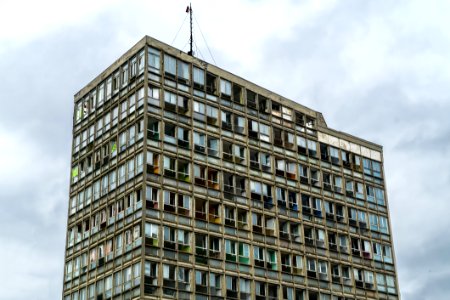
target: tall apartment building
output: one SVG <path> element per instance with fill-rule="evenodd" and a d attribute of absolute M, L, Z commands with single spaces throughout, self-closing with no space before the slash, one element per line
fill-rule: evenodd
<path fill-rule="evenodd" d="M 382 147 L 328 127 L 321 113 L 294 102 L 152 38 L 146 37 L 75 95 L 72 161 L 63 296 L 63 300 L 140 299 L 278 299 L 301 300 L 399 299 L 383 169 Z"/>

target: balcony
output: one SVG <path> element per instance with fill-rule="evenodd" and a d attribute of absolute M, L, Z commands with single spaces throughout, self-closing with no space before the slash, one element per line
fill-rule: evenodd
<path fill-rule="evenodd" d="M 233 219 L 231 219 L 225 218 L 225 224 L 226 226 L 235 227 L 236 225 L 236 221 Z"/>
<path fill-rule="evenodd" d="M 180 148 L 189 149 L 190 145 L 188 140 L 178 139 L 177 142 L 177 144 Z"/>
<path fill-rule="evenodd" d="M 279 235 L 280 239 L 282 239 L 289 240 L 290 238 L 290 236 L 288 232 L 286 232 L 280 231 Z"/>
<path fill-rule="evenodd" d="M 235 194 L 234 186 L 230 185 L 228 185 L 224 184 L 224 192 L 230 194 Z"/>
<path fill-rule="evenodd" d="M 361 256 L 361 252 L 360 249 L 354 248 L 352 248 L 352 255 L 355 256 Z"/>
<path fill-rule="evenodd" d="M 275 230 L 272 228 L 265 228 L 265 235 L 272 236 L 276 236 L 275 234 Z"/>
<path fill-rule="evenodd" d="M 226 253 L 226 261 L 236 262 L 237 257 L 236 254 L 230 253 Z"/>
<path fill-rule="evenodd" d="M 209 219 L 208 217 L 209 222 L 217 224 L 221 224 L 221 220 L 220 216 L 213 214 L 209 214 Z"/>
<path fill-rule="evenodd" d="M 194 180 L 195 184 L 198 185 L 202 186 L 206 186 L 206 179 L 202 177 L 195 177 Z"/>
<path fill-rule="evenodd" d="M 325 247 L 325 241 L 323 240 L 318 240 L 320 239 L 316 240 L 316 245 L 317 247 L 322 248 L 324 249 Z"/>
<path fill-rule="evenodd" d="M 260 170 L 260 163 L 257 161 L 255 161 L 251 160 L 250 163 L 250 168 L 258 170 Z"/>
<path fill-rule="evenodd" d="M 317 209 L 315 209 L 313 210 L 314 214 L 315 217 L 322 218 L 322 211 Z"/>
<path fill-rule="evenodd" d="M 208 188 L 214 189 L 215 190 L 219 190 L 219 182 L 216 180 L 208 180 Z"/>
<path fill-rule="evenodd" d="M 196 255 L 202 256 L 206 256 L 208 255 L 208 251 L 207 248 L 200 247 L 196 247 Z"/>
<path fill-rule="evenodd" d="M 174 178 L 176 177 L 176 173 L 175 170 L 168 169 L 164 169 L 164 175 L 168 177 Z"/>
<path fill-rule="evenodd" d="M 245 256 L 241 256 L 240 254 L 239 259 L 239 263 L 248 265 L 250 262 L 250 258 Z"/>
<path fill-rule="evenodd" d="M 171 212 L 175 212 L 176 208 L 175 208 L 174 204 L 166 204 L 165 202 L 164 207 L 164 211 Z"/>
<path fill-rule="evenodd" d="M 158 247 L 158 239 L 156 238 L 152 238 L 146 237 L 145 240 L 145 246 L 149 246 Z"/>
<path fill-rule="evenodd" d="M 177 244 L 177 247 L 179 251 L 184 252 L 191 252 L 191 248 L 190 245 L 186 244 Z"/>
<path fill-rule="evenodd" d="M 197 294 L 198 293 L 207 294 L 208 292 L 208 286 L 204 285 L 202 285 L 196 284 L 195 289 Z"/>
<path fill-rule="evenodd" d="M 178 213 L 179 215 L 190 216 L 190 210 L 186 208 L 182 207 L 178 207 Z"/>
<path fill-rule="evenodd" d="M 366 259 L 372 259 L 372 257 L 371 252 L 367 251 L 363 251 L 362 254 L 363 254 L 363 258 Z"/>
<path fill-rule="evenodd" d="M 332 213 L 326 212 L 326 219 L 330 221 L 335 221 L 335 215 Z"/>
<path fill-rule="evenodd" d="M 311 278 L 317 278 L 317 273 L 316 271 L 308 270 L 307 272 L 307 276 Z"/>
<path fill-rule="evenodd" d="M 333 251 L 337 252 L 338 250 L 338 249 L 337 245 L 333 243 L 329 243 L 329 248 L 332 252 Z"/>
<path fill-rule="evenodd" d="M 176 243 L 173 241 L 164 241 L 164 248 L 174 250 L 176 249 Z"/>
<path fill-rule="evenodd" d="M 251 293 L 248 291 L 244 292 L 240 292 L 240 299 L 243 300 L 247 300 L 251 299 Z"/>
<path fill-rule="evenodd" d="M 309 184 L 309 178 L 304 176 L 300 176 L 300 182 L 303 184 Z"/>
<path fill-rule="evenodd" d="M 319 279 L 324 281 L 328 281 L 328 274 L 326 273 L 319 273 Z"/>
<path fill-rule="evenodd" d="M 189 173 L 179 172 L 178 173 L 177 179 L 181 181 L 188 182 L 189 184 L 190 180 Z"/>
<path fill-rule="evenodd" d="M 222 122 L 222 129 L 227 130 L 232 130 L 232 123 L 230 122 Z"/>
<path fill-rule="evenodd" d="M 311 237 L 305 237 L 305 244 L 308 246 L 315 246 L 315 240 Z"/>
<path fill-rule="evenodd" d="M 220 250 L 216 249 L 210 249 L 209 254 L 209 256 L 210 258 L 219 259 L 221 258 L 221 254 Z"/>
<path fill-rule="evenodd" d="M 242 221 L 238 221 L 237 224 L 238 229 L 242 229 L 247 230 L 248 227 L 247 222 Z"/>
<path fill-rule="evenodd" d="M 282 264 L 282 271 L 284 272 L 291 273 L 292 268 L 291 267 L 290 265 L 286 265 Z"/>
<path fill-rule="evenodd" d="M 337 283 L 340 284 L 341 282 L 341 277 L 337 274 L 333 274 L 332 277 L 332 281 L 333 283 Z"/>
<path fill-rule="evenodd" d="M 239 295 L 237 291 L 233 290 L 226 290 L 226 296 L 228 300 L 228 298 L 233 299 L 238 299 Z"/>
<path fill-rule="evenodd" d="M 153 165 L 147 164 L 147 173 L 154 174 L 158 174 L 160 173 L 160 169 L 159 166 L 155 165 Z"/>
<path fill-rule="evenodd" d="M 264 260 L 256 259 L 254 261 L 254 265 L 258 267 L 263 267 L 264 269 L 265 265 L 265 261 Z"/>
<path fill-rule="evenodd" d="M 250 129 L 248 133 L 249 137 L 253 139 L 258 139 L 258 132 L 256 131 L 254 131 Z"/>
<path fill-rule="evenodd" d="M 194 151 L 197 152 L 204 153 L 206 148 L 204 147 L 206 146 L 202 145 L 194 144 Z"/>
<path fill-rule="evenodd" d="M 261 233 L 262 235 L 263 228 L 262 230 L 262 226 L 258 225 L 253 225 L 252 227 L 252 231 L 256 233 Z"/>
<path fill-rule="evenodd" d="M 303 214 L 310 215 L 312 214 L 312 210 L 311 207 L 307 206 L 302 206 L 302 210 Z"/>
<path fill-rule="evenodd" d="M 224 152 L 223 153 L 223 160 L 230 162 L 233 162 L 233 157 L 232 153 Z"/>
<path fill-rule="evenodd" d="M 195 218 L 198 219 L 205 220 L 207 219 L 207 215 L 205 211 L 196 211 L 195 214 Z"/>

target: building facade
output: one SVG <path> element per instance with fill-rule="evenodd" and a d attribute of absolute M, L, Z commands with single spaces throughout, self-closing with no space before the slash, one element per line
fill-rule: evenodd
<path fill-rule="evenodd" d="M 301 300 L 400 299 L 383 169 L 383 147 L 329 128 L 321 114 L 149 37 L 144 37 L 135 46 L 75 95 L 72 162 L 63 291 L 63 300 L 138 299 L 283 299 Z"/>

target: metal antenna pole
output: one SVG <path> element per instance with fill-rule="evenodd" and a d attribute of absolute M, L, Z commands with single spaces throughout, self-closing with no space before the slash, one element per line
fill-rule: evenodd
<path fill-rule="evenodd" d="M 187 53 L 191 56 L 195 55 L 194 54 L 193 49 L 193 28 L 192 13 L 192 9 L 191 2 L 189 6 L 190 18 L 190 51 Z"/>

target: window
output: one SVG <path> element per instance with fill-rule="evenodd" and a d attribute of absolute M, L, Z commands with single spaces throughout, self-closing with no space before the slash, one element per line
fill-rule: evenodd
<path fill-rule="evenodd" d="M 148 97 L 152 98 L 153 99 L 158 99 L 159 101 L 160 97 L 160 89 L 156 87 L 150 86 L 149 85 L 148 92 Z"/>
<path fill-rule="evenodd" d="M 260 131 L 259 129 L 260 135 L 260 139 L 261 141 L 270 142 L 270 130 L 269 126 L 264 124 L 260 123 Z"/>
<path fill-rule="evenodd" d="M 226 96 L 231 96 L 231 82 L 230 82 L 226 80 L 222 79 L 220 81 L 220 90 L 221 94 L 228 95 Z"/>
<path fill-rule="evenodd" d="M 371 214 L 369 214 L 370 224 L 370 230 L 375 231 L 379 231 L 379 224 L 377 215 Z"/>
<path fill-rule="evenodd" d="M 103 105 L 103 103 L 105 99 L 105 83 L 102 83 L 98 88 L 98 98 L 97 96 L 98 101 L 97 105 L 99 106 Z"/>
<path fill-rule="evenodd" d="M 225 239 L 225 245 L 226 259 L 231 261 L 235 261 L 236 259 L 236 242 L 232 240 Z"/>
<path fill-rule="evenodd" d="M 188 81 L 190 80 L 190 77 L 189 64 L 186 63 L 181 61 L 178 61 L 178 65 L 177 63 L 178 69 L 178 77 L 179 77 Z"/>
<path fill-rule="evenodd" d="M 260 182 L 255 182 L 257 181 L 250 180 L 250 189 L 252 193 L 261 194 L 262 190 L 262 186 Z"/>
<path fill-rule="evenodd" d="M 328 148 L 330 149 L 331 162 L 334 164 L 339 164 L 340 160 L 339 159 L 339 150 L 336 148 L 332 147 Z"/>
<path fill-rule="evenodd" d="M 193 135 L 194 141 L 194 146 L 196 151 L 203 152 L 205 151 L 206 143 L 206 135 L 203 133 L 201 133 L 194 131 Z"/>
<path fill-rule="evenodd" d="M 294 299 L 293 294 L 293 289 L 292 287 L 288 287 L 283 285 L 282 287 L 283 291 L 283 300 L 292 300 Z M 298 299 L 297 297 L 296 299 Z"/>
<path fill-rule="evenodd" d="M 208 123 L 213 125 L 217 125 L 218 115 L 218 109 L 212 106 L 207 105 L 206 107 L 206 111 L 207 119 Z"/>
<path fill-rule="evenodd" d="M 164 69 L 165 73 L 168 73 L 174 76 L 176 75 L 176 64 L 177 62 L 175 58 L 166 54 L 164 56 Z"/>
<path fill-rule="evenodd" d="M 151 223 L 146 223 L 145 226 L 145 236 L 151 238 L 158 238 L 159 226 L 155 224 Z"/>
<path fill-rule="evenodd" d="M 253 246 L 254 250 L 254 254 L 255 264 L 258 266 L 264 266 L 265 255 L 264 254 L 264 248 L 257 246 Z"/>
<path fill-rule="evenodd" d="M 334 191 L 338 193 L 342 193 L 342 177 L 334 175 L 333 174 L 333 178 L 334 182 L 333 181 L 334 187 Z"/>
<path fill-rule="evenodd" d="M 307 267 L 308 271 L 315 272 L 316 272 L 316 261 L 314 259 L 308 258 L 307 261 Z"/>
<path fill-rule="evenodd" d="M 193 100 L 194 115 L 194 119 L 205 122 L 205 104 L 200 102 L 194 101 Z"/>
<path fill-rule="evenodd" d="M 122 87 L 125 87 L 128 83 L 128 63 L 127 63 L 123 65 L 121 69 L 121 81 Z"/>
<path fill-rule="evenodd" d="M 373 177 L 374 176 L 379 178 L 383 177 L 381 175 L 381 164 L 379 162 L 373 161 L 372 162 Z"/>
<path fill-rule="evenodd" d="M 190 242 L 190 232 L 187 232 L 189 231 L 179 229 L 177 233 L 177 240 L 179 244 L 185 246 L 189 246 Z M 182 250 L 181 248 L 180 250 Z"/>
<path fill-rule="evenodd" d="M 311 140 L 307 140 L 308 152 L 309 156 L 316 157 L 317 157 L 317 144 L 316 142 Z"/>
<path fill-rule="evenodd" d="M 257 296 L 261 297 L 266 295 L 266 283 L 264 282 L 255 281 L 255 292 Z"/>
<path fill-rule="evenodd" d="M 377 290 L 381 292 L 386 292 L 386 284 L 385 275 L 383 274 L 378 274 L 377 272 L 376 276 L 377 286 Z"/>
<path fill-rule="evenodd" d="M 110 77 L 107 79 L 106 86 L 106 98 L 109 99 L 111 98 L 112 92 L 112 77 Z"/>
<path fill-rule="evenodd" d="M 389 234 L 388 223 L 387 218 L 382 216 L 379 216 L 380 230 L 382 233 Z"/>
<path fill-rule="evenodd" d="M 175 241 L 175 229 L 167 226 L 164 226 L 164 241 L 170 242 L 174 243 Z"/>
<path fill-rule="evenodd" d="M 165 102 L 170 104 L 175 105 L 177 104 L 177 95 L 173 93 L 168 91 L 164 91 L 164 100 Z"/>
<path fill-rule="evenodd" d="M 234 115 L 234 130 L 235 132 L 243 134 L 245 130 L 245 118 L 237 115 Z"/>
<path fill-rule="evenodd" d="M 226 279 L 226 287 L 227 291 L 237 291 L 237 278 L 232 276 L 228 276 L 227 274 Z"/>
<path fill-rule="evenodd" d="M 150 71 L 151 71 L 155 73 L 159 73 L 160 67 L 160 51 L 157 50 L 152 48 L 148 48 L 148 63 Z"/>
<path fill-rule="evenodd" d="M 283 119 L 290 121 L 292 121 L 292 109 L 283 106 L 282 109 L 282 113 L 283 115 L 282 114 Z"/>
<path fill-rule="evenodd" d="M 393 276 L 387 275 L 386 276 L 386 281 L 387 285 L 388 293 L 396 294 L 395 279 Z"/>
<path fill-rule="evenodd" d="M 324 274 L 326 278 L 327 276 L 327 265 L 328 263 L 324 261 L 319 261 L 318 263 L 319 269 L 319 273 L 323 274 L 323 276 Z"/>
<path fill-rule="evenodd" d="M 374 190 L 375 198 L 378 205 L 383 205 L 384 207 L 385 203 L 384 193 L 383 189 L 377 188 L 375 186 Z"/>
<path fill-rule="evenodd" d="M 374 188 L 372 186 L 368 185 L 366 185 L 366 189 L 367 199 L 369 202 L 375 202 L 374 192 Z"/>
<path fill-rule="evenodd" d="M 208 137 L 207 143 L 208 149 L 208 155 L 218 157 L 219 153 L 219 139 L 211 137 Z"/>
<path fill-rule="evenodd" d="M 205 84 L 205 73 L 203 70 L 196 67 L 194 67 L 193 70 L 193 74 L 194 86 L 199 88 L 203 88 Z"/>
<path fill-rule="evenodd" d="M 177 126 L 173 124 L 169 123 L 165 123 L 164 126 L 164 141 L 172 144 L 176 144 L 176 130 Z"/>
<path fill-rule="evenodd" d="M 239 262 L 242 263 L 247 264 L 249 263 L 250 251 L 250 246 L 247 244 L 243 243 L 239 243 Z"/>
<path fill-rule="evenodd" d="M 360 199 L 364 199 L 364 187 L 363 183 L 359 182 L 357 182 L 355 183 L 356 191 L 356 197 Z"/>

